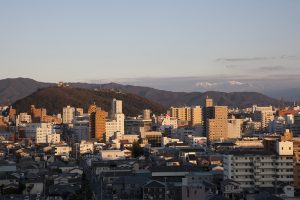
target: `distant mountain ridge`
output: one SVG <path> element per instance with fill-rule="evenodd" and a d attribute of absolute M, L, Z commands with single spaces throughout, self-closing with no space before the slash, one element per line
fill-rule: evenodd
<path fill-rule="evenodd" d="M 12 106 L 17 109 L 17 112 L 30 112 L 31 105 L 41 108 L 41 107 L 46 108 L 48 114 L 55 114 L 62 113 L 63 107 L 70 105 L 75 107 L 79 107 L 83 108 L 86 113 L 90 105 L 94 103 L 99 107 L 107 112 L 111 111 L 111 103 L 113 98 L 115 98 L 123 101 L 123 112 L 128 116 L 136 116 L 142 114 L 143 109 L 150 109 L 154 114 L 158 114 L 166 112 L 167 108 L 158 103 L 152 101 L 142 97 L 129 93 L 124 93 L 116 91 L 105 89 L 97 91 L 88 89 L 65 87 L 67 88 L 51 87 L 46 87 L 38 90 L 32 94 L 24 98 L 17 101 Z"/>
<path fill-rule="evenodd" d="M 249 107 L 255 104 L 262 106 L 266 106 L 270 105 L 275 106 L 279 106 L 284 103 L 279 100 L 275 99 L 256 92 L 235 92 L 229 93 L 213 91 L 205 92 L 176 92 L 160 90 L 148 87 L 135 86 L 129 85 L 123 85 L 115 83 L 101 84 L 77 83 L 69 83 L 70 87 L 77 88 L 81 88 L 93 90 L 96 89 L 113 89 L 122 91 L 127 93 L 131 93 L 148 99 L 159 103 L 167 107 L 174 105 L 174 106 L 187 105 L 204 105 L 205 99 L 208 96 L 213 99 L 216 105 L 226 105 L 232 107 Z M 39 88 L 43 88 L 55 85 L 56 84 L 38 82 L 31 79 L 18 78 L 14 79 L 6 79 L 0 80 L 0 104 L 7 103 L 7 98 L 12 103 L 34 92 Z M 285 102 L 286 105 L 291 105 L 291 102 Z"/>
<path fill-rule="evenodd" d="M 4 79 L 0 80 L 0 105 L 3 105 L 13 103 L 18 100 L 27 96 L 36 91 L 38 90 L 36 89 L 48 87 L 54 85 L 53 83 L 49 83 L 39 82 L 32 79 L 26 78 L 6 78 L 8 79 Z"/>

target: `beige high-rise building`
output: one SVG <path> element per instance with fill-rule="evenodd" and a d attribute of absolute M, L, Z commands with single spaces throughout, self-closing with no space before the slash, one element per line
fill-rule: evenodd
<path fill-rule="evenodd" d="M 207 96 L 205 102 L 205 107 L 203 108 L 202 115 L 203 124 L 202 129 L 203 127 L 203 132 L 206 136 L 208 134 L 207 131 L 208 123 L 207 118 L 208 120 L 208 108 L 209 108 L 213 106 L 213 100 L 211 99 Z"/>
<path fill-rule="evenodd" d="M 243 120 L 242 119 L 238 119 L 232 118 L 233 119 L 228 119 L 228 138 L 240 138 L 241 136 L 241 126 L 243 122 Z"/>
<path fill-rule="evenodd" d="M 178 120 L 185 121 L 191 121 L 191 107 L 171 107 L 170 110 L 171 117 L 177 118 Z"/>
<path fill-rule="evenodd" d="M 75 108 L 68 105 L 68 106 L 63 108 L 63 123 L 66 124 L 70 124 L 72 123 L 75 116 Z"/>
<path fill-rule="evenodd" d="M 151 118 L 151 110 L 149 109 L 144 109 L 143 112 L 143 119 L 146 120 L 150 120 Z"/>
<path fill-rule="evenodd" d="M 202 124 L 202 108 L 199 106 L 194 106 L 196 107 L 192 107 L 191 112 L 191 116 L 192 126 L 201 126 Z"/>
<path fill-rule="evenodd" d="M 171 118 L 175 118 L 180 121 L 187 121 L 190 125 L 195 126 L 201 126 L 202 124 L 202 108 L 199 106 L 190 107 L 184 106 L 186 107 L 171 107 L 170 110 L 170 114 Z"/>
<path fill-rule="evenodd" d="M 214 106 L 212 107 L 206 107 L 206 120 L 205 118 L 206 124 L 206 134 L 208 141 L 217 141 L 228 138 L 228 110 L 227 106 Z"/>
<path fill-rule="evenodd" d="M 213 105 L 213 101 L 214 100 L 210 99 L 207 95 L 205 103 L 205 107 L 212 107 Z"/>

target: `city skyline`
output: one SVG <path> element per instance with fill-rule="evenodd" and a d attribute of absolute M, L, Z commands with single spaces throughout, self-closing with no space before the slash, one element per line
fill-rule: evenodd
<path fill-rule="evenodd" d="M 177 1 L 163 1 L 141 2 L 137 1 L 115 2 L 90 1 L 86 3 L 75 1 L 66 1 L 62 2 L 54 1 L 43 3 L 33 1 L 19 2 L 2 2 L 0 9 L 0 22 L 2 31 L 0 33 L 0 60 L 1 72 L 0 79 L 11 77 L 27 77 L 42 81 L 55 82 L 62 80 L 69 81 L 86 81 L 104 79 L 137 78 L 148 77 L 160 78 L 169 77 L 212 76 L 234 76 L 238 78 L 245 75 L 275 76 L 293 74 L 298 67 L 300 60 L 299 38 L 300 30 L 297 20 L 300 16 L 298 1 L 262 1 L 241 2 L 232 0 L 224 2 L 216 1 L 192 1 L 188 3 Z"/>

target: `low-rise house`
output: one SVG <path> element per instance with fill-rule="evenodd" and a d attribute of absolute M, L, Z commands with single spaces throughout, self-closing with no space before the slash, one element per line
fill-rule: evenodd
<path fill-rule="evenodd" d="M 142 190 L 143 185 L 149 181 L 150 180 L 146 177 L 142 176 L 124 176 L 117 179 L 112 183 L 113 193 L 113 198 L 120 199 L 142 199 L 143 195 Z"/>
<path fill-rule="evenodd" d="M 243 191 L 240 186 L 240 183 L 237 182 L 233 180 L 227 179 L 228 180 L 224 180 L 221 184 L 221 189 L 223 196 L 224 196 L 230 199 L 239 199 L 243 198 Z"/>
<path fill-rule="evenodd" d="M 148 181 L 143 187 L 143 200 L 153 200 L 151 199 L 160 200 L 165 200 L 166 198 L 166 185 L 165 183 L 153 180 Z"/>

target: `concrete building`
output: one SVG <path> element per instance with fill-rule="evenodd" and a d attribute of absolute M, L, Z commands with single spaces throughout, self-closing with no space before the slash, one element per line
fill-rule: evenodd
<path fill-rule="evenodd" d="M 200 126 L 198 127 L 202 126 L 202 108 L 199 106 L 194 106 L 196 107 L 192 107 L 191 110 L 191 122 L 192 126 Z"/>
<path fill-rule="evenodd" d="M 149 109 L 144 109 L 143 112 L 143 119 L 146 120 L 150 120 L 151 118 L 151 110 Z"/>
<path fill-rule="evenodd" d="M 47 135 L 47 143 L 50 144 L 56 144 L 60 143 L 61 139 L 60 141 L 60 134 L 56 133 L 52 133 L 52 134 Z"/>
<path fill-rule="evenodd" d="M 103 150 L 99 151 L 100 158 L 103 160 L 122 160 L 129 156 L 130 153 L 131 155 L 131 152 L 127 150 Z"/>
<path fill-rule="evenodd" d="M 91 153 L 95 152 L 94 151 L 94 146 L 93 142 L 90 142 L 83 140 L 80 142 L 80 154 Z"/>
<path fill-rule="evenodd" d="M 286 141 L 284 142 L 277 142 L 276 147 L 277 152 L 275 154 L 267 153 L 260 151 L 255 152 L 253 151 L 245 152 L 247 151 L 239 151 L 231 152 L 224 156 L 224 180 L 229 179 L 233 180 L 240 183 L 240 187 L 244 189 L 255 188 L 271 188 L 278 187 L 277 183 L 280 182 L 286 185 L 293 185 L 293 143 Z"/>
<path fill-rule="evenodd" d="M 72 150 L 72 147 L 71 147 L 66 144 L 62 144 L 60 145 L 56 145 L 55 148 L 55 155 L 58 156 L 64 156 L 69 157 L 70 154 Z"/>
<path fill-rule="evenodd" d="M 267 130 L 269 123 L 274 120 L 274 114 L 272 106 L 266 107 L 259 107 L 254 105 L 253 108 L 254 117 L 254 121 L 259 122 L 261 122 L 261 129 L 263 130 Z"/>
<path fill-rule="evenodd" d="M 294 116 L 294 125 L 293 123 L 292 128 L 293 134 L 299 136 L 300 134 L 300 114 L 298 111 Z"/>
<path fill-rule="evenodd" d="M 113 115 L 118 114 L 122 114 L 123 113 L 122 110 L 122 102 L 121 100 L 113 99 L 112 102 L 112 107 L 111 114 Z M 111 116 L 113 117 L 115 116 Z"/>
<path fill-rule="evenodd" d="M 242 130 L 241 126 L 243 122 L 243 120 L 241 119 L 228 119 L 228 138 L 234 139 L 235 138 L 240 138 L 241 136 L 241 130 Z"/>
<path fill-rule="evenodd" d="M 142 143 L 146 145 L 151 145 L 151 147 L 161 147 L 162 141 L 162 134 L 161 132 L 153 131 L 150 131 L 146 132 L 142 132 L 141 135 L 141 139 L 143 140 Z"/>
<path fill-rule="evenodd" d="M 9 120 L 10 121 L 15 122 L 16 118 L 16 109 L 15 109 L 11 106 L 10 105 L 8 114 Z"/>
<path fill-rule="evenodd" d="M 171 115 L 167 115 L 165 116 L 159 116 L 158 119 L 158 124 L 160 127 L 159 129 L 163 132 L 167 129 L 176 130 L 178 127 L 178 123 L 176 122 L 178 122 L 177 118 L 171 117 L 169 116 Z"/>
<path fill-rule="evenodd" d="M 19 124 L 26 123 L 31 123 L 32 121 L 31 115 L 30 115 L 26 113 L 21 113 L 17 116 L 16 121 L 16 125 L 18 126 Z"/>
<path fill-rule="evenodd" d="M 80 142 L 82 140 L 88 140 L 89 138 L 89 115 L 87 114 L 85 114 L 81 116 L 75 116 L 74 120 L 73 121 L 73 127 L 71 129 L 72 133 L 72 137 L 75 143 L 76 142 Z"/>
<path fill-rule="evenodd" d="M 213 106 L 211 107 L 206 107 L 205 110 L 205 118 L 206 124 L 205 122 L 206 127 L 205 128 L 208 141 L 219 141 L 225 139 L 225 141 L 228 137 L 228 110 L 227 106 Z"/>
<path fill-rule="evenodd" d="M 53 125 L 50 123 L 28 123 L 27 125 L 26 123 L 25 132 L 26 138 L 29 138 L 33 139 L 36 143 L 40 144 L 41 143 L 45 144 L 48 143 L 47 140 L 47 135 L 53 134 L 54 132 Z"/>
<path fill-rule="evenodd" d="M 83 108 L 76 108 L 75 111 L 75 116 L 83 116 L 84 115 L 84 111 Z"/>
<path fill-rule="evenodd" d="M 294 186 L 296 190 L 300 190 L 300 139 L 299 137 L 295 138 L 294 136 L 293 141 L 294 158 Z"/>
<path fill-rule="evenodd" d="M 176 118 L 181 121 L 191 121 L 191 107 L 186 107 L 187 106 L 183 107 L 171 107 L 170 109 L 170 113 L 171 117 Z"/>
<path fill-rule="evenodd" d="M 188 125 L 197 126 L 201 126 L 202 124 L 202 108 L 199 106 L 190 107 L 184 106 L 186 107 L 171 107 L 170 110 L 170 116 L 179 120 L 180 121 L 186 121 L 190 124 Z"/>
<path fill-rule="evenodd" d="M 71 124 L 73 122 L 75 115 L 75 108 L 68 105 L 68 106 L 63 108 L 63 123 L 66 124 Z"/>
<path fill-rule="evenodd" d="M 106 139 L 107 143 L 113 135 L 117 132 L 121 133 L 123 136 L 125 132 L 125 116 L 122 111 L 122 101 L 120 100 L 113 99 L 112 104 L 112 109 L 111 118 L 107 121 L 106 122 L 106 134 L 105 132 Z"/>
<path fill-rule="evenodd" d="M 104 111 L 99 108 L 94 104 L 92 106 L 91 104 L 88 111 L 89 115 L 89 140 L 103 140 L 104 138 L 105 133 L 106 129 L 106 122 L 107 112 Z"/>
<path fill-rule="evenodd" d="M 268 128 L 269 132 L 272 133 L 283 134 L 285 130 L 287 127 L 286 128 L 285 118 L 283 117 L 276 117 L 274 120 L 269 123 Z"/>
<path fill-rule="evenodd" d="M 36 108 L 35 105 L 31 105 L 31 110 L 32 122 L 33 122 L 37 123 L 42 122 L 43 116 L 44 118 L 47 114 L 47 112 L 45 108 Z"/>
<path fill-rule="evenodd" d="M 186 176 L 186 178 L 183 178 L 182 181 L 182 200 L 194 200 L 205 199 L 205 185 L 203 184 L 203 180 L 195 178 L 194 176 Z"/>
<path fill-rule="evenodd" d="M 146 120 L 142 118 L 136 117 L 127 117 L 125 120 L 125 133 L 128 134 L 141 134 L 141 132 L 146 131 L 151 131 L 152 129 L 152 119 Z"/>

